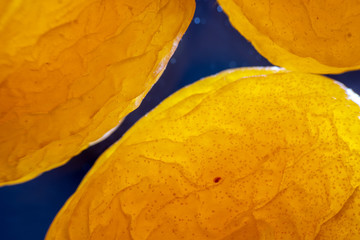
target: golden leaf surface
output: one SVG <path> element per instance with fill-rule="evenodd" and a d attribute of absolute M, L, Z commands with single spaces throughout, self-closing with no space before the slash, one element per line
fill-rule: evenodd
<path fill-rule="evenodd" d="M 360 184 L 360 107 L 351 98 L 359 102 L 359 96 L 328 78 L 309 74 L 288 72 L 274 68 L 246 68 L 226 71 L 204 79 L 175 93 L 132 127 L 123 138 L 103 154 L 83 181 L 75 194 L 70 198 L 54 220 L 47 235 L 47 239 L 132 239 L 136 240 L 181 239 L 245 239 L 314 239 L 320 231 L 322 237 L 336 225 L 338 237 L 324 239 L 347 239 L 344 234 L 353 232 L 360 227 L 359 218 L 349 216 L 360 213 L 358 188 Z"/>
<path fill-rule="evenodd" d="M 217 0 L 221 6 L 228 15 L 232 24 L 244 37 L 248 39 L 261 54 L 274 64 L 289 69 L 303 72 L 322 73 L 338 73 L 356 69 L 360 69 L 360 5 L 358 0 L 349 0 L 345 1 L 335 0 L 319 0 L 315 1 L 295 0 L 260 0 L 256 1 L 240 0 Z"/>
<path fill-rule="evenodd" d="M 0 185 L 19 183 L 33 178 L 45 171 L 63 164 L 113 128 L 130 112 L 138 106 L 145 95 L 161 75 L 182 36 L 186 30 L 193 16 L 195 5 L 193 0 L 65 0 L 28 1 L 11 0 L 0 1 Z"/>

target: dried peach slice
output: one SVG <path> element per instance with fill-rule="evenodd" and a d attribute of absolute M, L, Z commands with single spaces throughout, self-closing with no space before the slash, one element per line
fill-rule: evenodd
<path fill-rule="evenodd" d="M 138 106 L 145 95 L 163 72 L 169 59 L 175 50 L 179 41 L 186 30 L 193 16 L 195 5 L 194 0 L 91 0 L 66 0 L 26 1 L 10 0 L 0 2 L 0 185 L 19 183 L 31 179 L 43 172 L 63 164 L 115 126 L 130 112 Z"/>
<path fill-rule="evenodd" d="M 227 71 L 200 81 L 175 93 L 132 127 L 121 140 L 104 153 L 86 177 L 76 192 L 67 202 L 55 219 L 47 235 L 47 239 L 224 239 L 314 239 L 319 232 L 326 232 L 331 220 L 344 210 L 353 197 L 358 201 L 359 195 L 355 190 L 360 184 L 360 98 L 350 90 L 328 78 L 309 74 L 288 72 L 274 68 L 246 68 Z M 346 227 L 359 228 L 360 222 L 345 215 Z M 350 213 L 360 214 L 360 209 L 357 204 Z M 332 224 L 342 229 L 338 220 Z"/>
<path fill-rule="evenodd" d="M 314 1 L 294 0 L 290 1 L 286 0 L 260 0 L 256 1 L 234 0 L 217 0 L 228 15 L 233 26 L 252 43 L 257 50 L 272 63 L 290 69 L 304 72 L 321 73 L 338 73 L 351 70 L 360 69 L 360 5 L 358 0 L 349 0 L 345 1 L 333 0 L 320 0 Z"/>

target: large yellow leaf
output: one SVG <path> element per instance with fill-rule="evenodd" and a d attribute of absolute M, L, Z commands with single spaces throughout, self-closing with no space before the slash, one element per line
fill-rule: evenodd
<path fill-rule="evenodd" d="M 189 24 L 194 12 L 195 4 L 193 0 L 40 0 L 33 1 L 16 0 L 0 1 L 0 185 L 18 183 L 31 179 L 41 173 L 64 163 L 117 125 L 126 115 L 137 107 L 145 95 L 163 72 L 168 61 Z"/>
<path fill-rule="evenodd" d="M 358 0 L 318 0 L 314 1 L 294 0 L 258 0 L 254 1 L 244 0 L 217 0 L 228 15 L 232 24 L 244 37 L 248 39 L 261 54 L 274 64 L 290 69 L 304 72 L 323 73 L 338 73 L 356 69 L 360 69 L 360 4 Z"/>
<path fill-rule="evenodd" d="M 320 230 L 322 235 L 336 226 L 338 235 L 335 239 L 347 239 L 344 234 L 353 232 L 360 227 L 359 217 L 350 218 L 349 214 L 360 214 L 359 205 L 352 205 L 352 213 L 347 210 L 349 201 L 359 202 L 359 195 L 355 190 L 360 184 L 360 107 L 352 99 L 359 102 L 359 96 L 337 83 L 325 77 L 301 73 L 288 72 L 274 68 L 247 68 L 227 71 L 205 79 L 179 91 L 167 99 L 130 129 L 121 140 L 104 153 L 84 180 L 76 192 L 67 202 L 55 219 L 47 235 L 47 239 L 134 239 L 138 240 L 179 239 L 246 239 L 314 239 Z M 344 221 L 335 220 L 344 211 Z"/>

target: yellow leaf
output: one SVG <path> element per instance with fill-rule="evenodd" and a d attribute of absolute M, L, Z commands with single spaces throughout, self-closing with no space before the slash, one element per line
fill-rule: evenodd
<path fill-rule="evenodd" d="M 330 239 L 341 240 L 356 240 L 360 239 L 360 191 L 358 187 L 352 195 L 344 205 L 340 212 L 332 218 L 325 222 L 321 228 L 316 240 L 326 240 Z"/>
<path fill-rule="evenodd" d="M 179 91 L 167 99 L 130 129 L 121 140 L 104 153 L 83 181 L 77 191 L 67 202 L 55 219 L 47 235 L 47 239 L 155 239 L 238 239 L 314 239 L 319 231 L 324 234 L 335 225 L 338 230 L 337 240 L 359 228 L 360 222 L 357 218 L 344 217 L 348 224 L 344 225 L 334 219 L 340 211 L 346 213 L 349 199 L 359 200 L 359 194 L 353 193 L 360 184 L 360 117 L 359 97 L 350 90 L 328 78 L 309 74 L 288 72 L 277 68 L 246 68 L 226 71 L 200 81 Z M 350 213 L 359 215 L 360 208 L 354 204 Z"/>
<path fill-rule="evenodd" d="M 360 5 L 358 0 L 348 0 L 344 1 L 336 0 L 318 0 L 314 1 L 292 0 L 259 0 L 255 1 L 235 0 L 217 0 L 229 17 L 232 24 L 244 37 L 248 39 L 261 54 L 274 64 L 292 70 L 316 73 L 338 73 L 356 69 L 360 69 Z"/>
<path fill-rule="evenodd" d="M 9 0 L 0 2 L 0 175 L 0 185 L 19 183 L 33 178 L 45 171 L 63 164 L 113 128 L 130 112 L 138 106 L 145 95 L 163 72 L 168 61 L 189 24 L 194 12 L 195 4 L 194 0 L 169 0 L 165 1 L 141 0 L 57 0 L 35 1 Z"/>

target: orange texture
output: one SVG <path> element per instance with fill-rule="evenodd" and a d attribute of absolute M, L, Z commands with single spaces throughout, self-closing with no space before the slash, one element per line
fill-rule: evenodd
<path fill-rule="evenodd" d="M 191 21 L 196 3 L 192 0 L 65 0 L 28 1 L 10 0 L 0 2 L 0 185 L 19 183 L 30 179 L 45 171 L 63 164 L 114 127 L 130 112 L 138 106 L 145 95 L 163 72 L 169 59 L 175 50 L 180 39 Z"/>
<path fill-rule="evenodd" d="M 228 15 L 232 24 L 244 37 L 248 39 L 261 54 L 274 64 L 292 70 L 304 72 L 321 73 L 338 73 L 356 69 L 360 69 L 360 5 L 358 0 L 348 0 L 344 1 L 336 0 L 319 0 L 315 1 L 293 0 L 259 0 L 255 1 L 239 0 L 217 0 Z"/>
<path fill-rule="evenodd" d="M 136 240 L 181 239 L 245 239 L 328 239 L 357 239 L 360 225 L 359 189 L 360 175 L 360 98 L 350 90 L 328 78 L 304 73 L 295 73 L 275 68 L 246 68 L 226 71 L 204 79 L 175 93 L 132 127 L 123 138 L 103 154 L 85 178 L 75 194 L 70 198 L 55 219 L 47 235 L 47 239 L 132 239 Z"/>

